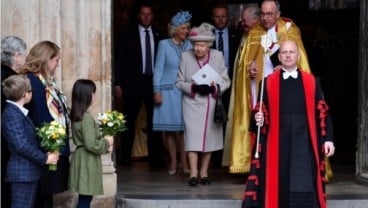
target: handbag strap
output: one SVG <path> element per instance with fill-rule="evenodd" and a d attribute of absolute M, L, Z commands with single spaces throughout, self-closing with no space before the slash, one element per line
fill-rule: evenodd
<path fill-rule="evenodd" d="M 219 98 L 222 94 L 222 92 L 219 84 L 215 84 L 217 85 L 218 96 Z"/>

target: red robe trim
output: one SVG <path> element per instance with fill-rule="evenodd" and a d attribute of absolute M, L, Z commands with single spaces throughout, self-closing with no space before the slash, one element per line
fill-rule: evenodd
<path fill-rule="evenodd" d="M 268 94 L 268 101 L 270 117 L 269 130 L 266 154 L 266 168 L 265 207 L 268 208 L 278 208 L 278 188 L 279 186 L 278 181 L 279 173 L 278 171 L 279 163 L 279 110 L 280 84 L 281 70 L 279 69 L 268 76 L 266 85 Z M 321 208 L 326 208 L 325 196 L 322 185 L 322 179 L 320 172 L 320 163 L 318 143 L 318 138 L 316 130 L 315 109 L 316 105 L 315 100 L 315 93 L 316 85 L 314 77 L 310 74 L 299 70 L 302 78 L 305 94 L 307 117 L 311 142 L 313 148 L 313 152 L 316 160 L 316 165 L 317 177 L 316 184 L 319 202 Z"/>

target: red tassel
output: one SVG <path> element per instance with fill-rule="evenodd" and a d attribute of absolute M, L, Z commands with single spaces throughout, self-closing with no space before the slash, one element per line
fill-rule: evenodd
<path fill-rule="evenodd" d="M 255 184 L 255 185 L 259 185 L 259 181 L 257 176 L 255 175 L 250 175 L 249 177 L 248 175 L 248 180 L 253 180 Z"/>
<path fill-rule="evenodd" d="M 328 110 L 329 108 L 327 104 L 324 100 L 322 100 L 318 102 L 317 107 L 317 108 L 319 111 L 320 126 L 321 130 L 321 136 L 326 136 L 327 132 L 326 131 L 326 124 L 325 120 L 327 116 Z"/>
<path fill-rule="evenodd" d="M 251 164 L 256 166 L 257 169 L 260 168 L 260 163 L 259 159 L 255 159 L 251 161 Z"/>
<path fill-rule="evenodd" d="M 257 195 L 255 191 L 246 191 L 244 194 L 244 198 L 251 196 L 252 198 L 252 200 L 256 200 L 257 198 L 257 196 L 255 195 Z"/>

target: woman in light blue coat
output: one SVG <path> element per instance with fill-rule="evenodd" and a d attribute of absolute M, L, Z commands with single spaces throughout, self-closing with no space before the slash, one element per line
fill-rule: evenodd
<path fill-rule="evenodd" d="M 171 38 L 165 39 L 159 42 L 155 65 L 153 80 L 154 88 L 154 102 L 155 102 L 153 118 L 153 130 L 163 132 L 164 143 L 170 158 L 170 162 L 167 174 L 172 175 L 176 174 L 177 166 L 177 152 L 180 152 L 182 170 L 187 173 L 189 172 L 187 158 L 186 154 L 183 147 L 183 130 L 184 126 L 182 112 L 182 101 L 181 103 L 182 93 L 175 85 L 177 74 L 179 67 L 179 63 L 182 52 L 192 48 L 191 42 L 187 40 L 190 27 L 191 14 L 186 11 L 182 11 L 173 16 L 168 26 L 168 31 Z"/>

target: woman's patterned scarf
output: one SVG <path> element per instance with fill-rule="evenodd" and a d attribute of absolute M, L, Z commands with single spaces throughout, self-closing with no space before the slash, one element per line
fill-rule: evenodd
<path fill-rule="evenodd" d="M 62 124 L 67 127 L 69 122 L 68 121 L 68 114 L 66 104 L 66 97 L 56 84 L 54 79 L 52 79 L 51 84 L 51 85 L 47 83 L 46 79 L 40 73 L 36 73 L 36 75 L 39 79 L 45 88 L 46 94 L 46 103 L 50 113 L 54 120 Z"/>

